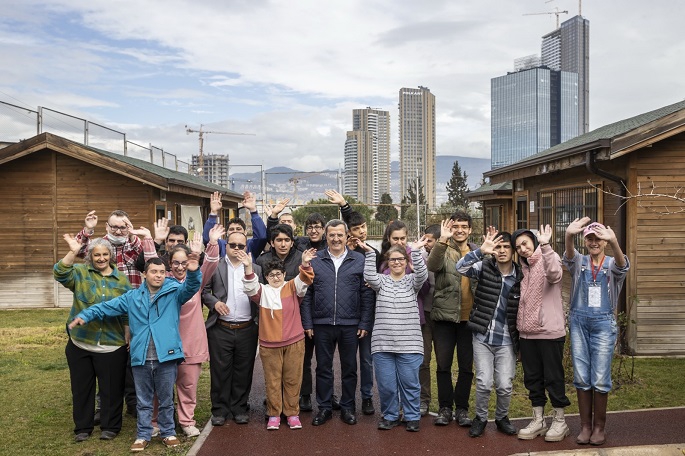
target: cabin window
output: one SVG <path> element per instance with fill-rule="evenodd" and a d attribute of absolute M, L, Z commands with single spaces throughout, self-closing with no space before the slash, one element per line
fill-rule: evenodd
<path fill-rule="evenodd" d="M 589 217 L 594 221 L 598 221 L 599 205 L 599 188 L 588 185 L 580 187 L 566 188 L 540 192 L 538 196 L 538 203 L 540 224 L 552 226 L 553 234 L 551 242 L 554 249 L 561 254 L 565 247 L 565 232 L 568 225 L 576 218 Z M 581 253 L 585 253 L 585 247 L 579 234 L 576 240 L 576 246 Z"/>

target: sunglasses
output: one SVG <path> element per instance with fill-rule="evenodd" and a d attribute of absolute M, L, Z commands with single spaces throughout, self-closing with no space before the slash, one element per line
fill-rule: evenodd
<path fill-rule="evenodd" d="M 228 243 L 229 248 L 234 249 L 244 250 L 246 246 L 245 244 L 235 243 Z"/>

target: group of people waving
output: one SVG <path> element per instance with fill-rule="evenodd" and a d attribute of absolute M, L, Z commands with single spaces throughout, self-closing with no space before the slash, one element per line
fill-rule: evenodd
<path fill-rule="evenodd" d="M 230 419 L 241 425 L 249 422 L 249 397 L 256 354 L 261 358 L 266 386 L 267 430 L 278 430 L 284 419 L 290 429 L 301 429 L 300 412 L 313 411 L 313 393 L 318 411 L 311 420 L 314 426 L 324 425 L 338 408 L 342 422 L 357 424 L 356 390 L 359 383 L 363 414 L 374 415 L 373 394 L 374 373 L 382 411 L 378 429 L 389 430 L 405 422 L 406 431 L 418 431 L 431 403 L 430 360 L 435 350 L 439 409 L 433 424 L 445 426 L 454 419 L 475 438 L 484 432 L 493 382 L 497 394 L 496 429 L 528 440 L 541 435 L 556 442 L 569 435 L 563 408 L 571 404 L 565 394 L 562 356 L 567 330 L 561 294 L 562 262 L 572 275 L 569 321 L 574 369 L 582 427 L 577 443 L 604 444 L 607 394 L 611 388 L 611 361 L 617 332 L 614 314 L 619 292 L 629 266 L 611 229 L 586 218 L 574 220 L 566 230 L 564 260 L 551 248 L 552 229 L 520 230 L 511 235 L 489 226 L 479 247 L 468 242 L 472 227 L 471 216 L 460 210 L 439 225 L 429 226 L 417 242 L 407 243 L 407 226 L 399 220 L 387 225 L 380 252 L 367 243 L 366 219 L 337 192 L 328 190 L 327 199 L 340 207 L 341 218 L 326 221 L 319 213 L 307 217 L 303 236 L 295 236 L 296 227 L 286 199 L 269 208 L 266 225 L 256 211 L 254 196 L 246 193 L 243 205 L 251 213 L 253 237 L 247 240 L 245 223 L 239 218 L 229 219 L 226 229 L 217 223 L 222 206 L 220 193 L 212 195 L 204 232 L 189 239 L 186 229 L 159 219 L 152 232 L 143 226 L 135 230 L 125 211 L 115 211 L 108 217 L 105 236 L 96 239 L 97 214 L 87 214 L 84 228 L 77 236 L 63 235 L 70 251 L 54 266 L 55 279 L 75 293 L 67 327 L 69 338 L 65 353 L 70 368 L 75 441 L 87 441 L 99 419 L 102 440 L 114 439 L 121 429 L 127 369 L 132 373 L 137 434 L 130 451 L 143 451 L 157 435 L 168 448 L 179 445 L 174 422 L 174 385 L 178 396 L 178 422 L 187 438 L 199 435 L 194 416 L 198 380 L 203 362 L 210 361 L 212 425 L 221 427 Z M 534 418 L 528 426 L 518 431 L 507 418 L 518 353 L 522 362 Z M 334 396 L 333 356 L 337 350 L 340 361 L 341 397 Z M 476 383 L 475 417 L 471 420 L 468 413 L 474 364 Z M 555 412 L 549 429 L 544 416 L 546 389 Z M 589 255 L 580 255 L 573 243 L 581 232 Z M 452 361 L 456 349 L 459 375 L 452 385 Z M 312 382 L 311 361 L 316 354 L 316 389 Z M 95 416 L 96 379 L 100 406 Z M 603 255 L 608 243 L 616 257 Z M 210 309 L 205 322 L 201 306 Z"/>

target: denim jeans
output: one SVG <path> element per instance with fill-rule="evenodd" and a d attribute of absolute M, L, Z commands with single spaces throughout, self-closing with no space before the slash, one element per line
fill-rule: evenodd
<path fill-rule="evenodd" d="M 137 438 L 150 441 L 152 432 L 153 401 L 156 394 L 159 402 L 158 422 L 162 438 L 176 435 L 174 419 L 174 394 L 173 390 L 177 375 L 177 364 L 176 360 L 161 363 L 155 359 L 154 361 L 146 361 L 143 366 L 132 366 L 137 398 Z"/>
<path fill-rule="evenodd" d="M 593 388 L 602 393 L 607 393 L 612 389 L 611 367 L 617 335 L 617 324 L 613 314 L 599 314 L 595 315 L 573 311 L 569 315 L 569 320 L 571 348 L 574 370 L 574 385 L 577 389 L 586 390 Z"/>
<path fill-rule="evenodd" d="M 359 369 L 360 391 L 362 399 L 367 399 L 372 398 L 373 394 L 372 392 L 374 376 L 371 349 L 371 331 L 368 331 L 367 335 L 358 341 L 359 365 Z"/>
<path fill-rule="evenodd" d="M 387 420 L 399 420 L 400 401 L 404 410 L 406 421 L 420 420 L 420 396 L 421 388 L 419 380 L 419 368 L 423 360 L 423 355 L 419 353 L 403 353 L 377 352 L 372 355 L 375 369 L 382 415 Z"/>
<path fill-rule="evenodd" d="M 513 387 L 513 379 L 515 375 L 516 361 L 513 345 L 493 346 L 480 341 L 473 335 L 473 344 L 474 361 L 476 372 L 476 415 L 482 420 L 488 420 L 488 409 L 490 394 L 494 381 L 497 398 L 496 404 L 495 419 L 499 420 L 507 416 L 509 409 Z"/>

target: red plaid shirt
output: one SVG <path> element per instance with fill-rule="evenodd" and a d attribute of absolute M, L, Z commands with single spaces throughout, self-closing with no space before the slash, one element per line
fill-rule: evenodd
<path fill-rule="evenodd" d="M 134 236 L 133 240 L 129 238 L 124 244 L 120 245 L 112 244 L 115 249 L 116 261 L 118 270 L 126 275 L 133 288 L 138 288 L 142 283 L 142 273 L 136 267 L 136 261 L 139 255 L 142 254 L 142 243 L 138 237 Z M 82 258 L 86 255 L 91 235 L 84 229 L 76 235 L 76 240 L 82 244 L 82 248 L 79 252 L 78 256 Z M 109 241 L 108 235 L 104 235 L 103 238 Z"/>

